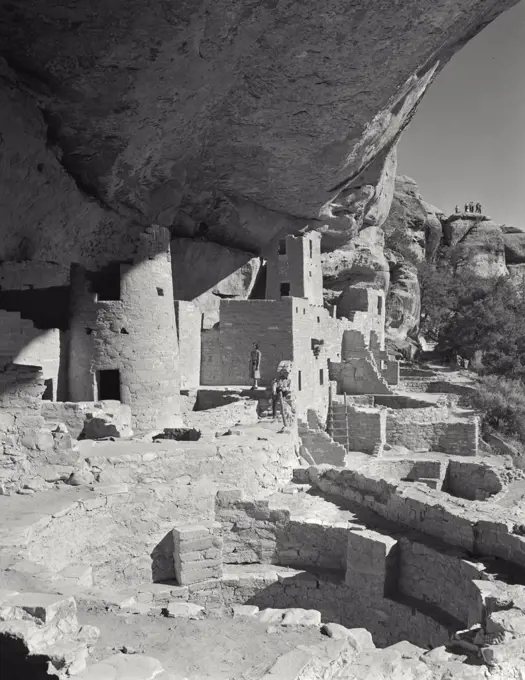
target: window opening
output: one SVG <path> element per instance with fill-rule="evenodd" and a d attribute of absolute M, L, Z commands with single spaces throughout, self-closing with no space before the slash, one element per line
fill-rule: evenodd
<path fill-rule="evenodd" d="M 382 308 L 383 300 L 382 296 L 378 296 L 377 305 L 377 313 L 380 314 L 382 313 Z"/>
<path fill-rule="evenodd" d="M 121 401 L 120 376 L 120 371 L 115 369 L 109 369 L 107 370 L 101 370 L 97 372 L 98 394 L 98 400 L 114 400 Z"/>
<path fill-rule="evenodd" d="M 285 297 L 290 295 L 290 283 L 286 282 L 284 282 L 280 284 L 280 293 L 281 297 Z"/>
<path fill-rule="evenodd" d="M 319 371 L 319 382 L 321 386 L 324 385 L 324 371 L 325 370 L 321 369 Z"/>
<path fill-rule="evenodd" d="M 301 391 L 302 387 L 302 378 L 301 371 L 298 371 L 298 391 Z"/>
<path fill-rule="evenodd" d="M 164 290 L 162 288 L 158 287 L 156 288 L 158 296 L 164 296 Z"/>
<path fill-rule="evenodd" d="M 281 255 L 285 255 L 286 253 L 286 241 L 285 239 L 281 239 L 280 241 L 279 239 L 278 250 L 278 254 Z"/>
<path fill-rule="evenodd" d="M 44 392 L 42 396 L 42 400 L 47 400 L 52 401 L 53 399 L 53 380 L 52 378 L 44 380 L 45 389 Z"/>

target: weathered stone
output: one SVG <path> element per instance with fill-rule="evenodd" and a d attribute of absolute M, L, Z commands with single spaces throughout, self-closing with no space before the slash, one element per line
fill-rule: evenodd
<path fill-rule="evenodd" d="M 174 602 L 167 605 L 167 607 L 163 610 L 165 615 L 170 618 L 188 618 L 190 619 L 201 618 L 204 611 L 204 607 L 192 603 L 182 602 Z"/>

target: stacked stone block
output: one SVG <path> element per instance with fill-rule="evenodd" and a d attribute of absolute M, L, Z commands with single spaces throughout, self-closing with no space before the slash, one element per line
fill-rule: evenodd
<path fill-rule="evenodd" d="M 223 561 L 222 538 L 213 534 L 217 525 L 208 526 L 196 524 L 189 524 L 173 528 L 174 558 L 175 572 L 177 583 L 182 586 L 222 578 L 223 572 Z"/>
<path fill-rule="evenodd" d="M 361 593 L 368 592 L 371 597 L 378 598 L 391 596 L 396 592 L 399 569 L 398 543 L 396 539 L 388 535 L 384 535 L 372 530 L 354 531 L 350 530 L 348 534 L 347 556 L 345 581 L 348 586 Z"/>

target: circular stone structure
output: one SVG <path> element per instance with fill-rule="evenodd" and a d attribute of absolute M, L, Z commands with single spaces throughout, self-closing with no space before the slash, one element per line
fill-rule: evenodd
<path fill-rule="evenodd" d="M 180 426 L 180 379 L 177 332 L 173 294 L 169 231 L 162 227 L 152 226 L 142 233 L 133 260 L 126 263 L 115 263 L 100 272 L 89 272 L 78 266 L 73 266 L 71 283 L 72 307 L 69 358 L 69 398 L 74 401 L 96 401 L 104 399 L 117 399 L 131 406 L 133 429 L 139 431 Z"/>

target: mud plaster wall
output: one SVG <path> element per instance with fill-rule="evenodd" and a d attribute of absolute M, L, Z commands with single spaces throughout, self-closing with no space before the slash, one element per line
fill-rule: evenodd
<path fill-rule="evenodd" d="M 392 445 L 401 445 L 413 450 L 426 449 L 448 453 L 452 455 L 475 456 L 478 450 L 479 426 L 479 420 L 475 417 L 460 419 L 456 418 L 450 419 L 440 409 L 410 409 L 404 412 L 389 410 L 387 420 L 387 442 Z"/>
<path fill-rule="evenodd" d="M 97 296 L 92 290 L 85 271 L 78 266 L 72 269 L 72 309 L 69 373 L 70 400 L 75 401 L 98 400 L 96 373 L 100 370 L 116 369 L 120 370 L 121 402 L 131 405 L 133 421 L 133 430 L 137 431 L 176 426 L 180 423 L 180 375 L 169 244 L 169 232 L 161 228 L 151 229 L 141 236 L 134 265 L 121 265 L 121 299 L 114 301 L 97 301 Z"/>
<path fill-rule="evenodd" d="M 384 443 L 386 439 L 386 415 L 383 411 L 376 409 L 362 409 L 353 407 L 349 404 L 345 410 L 344 404 L 333 403 L 333 426 L 334 430 L 333 437 L 335 441 L 347 447 L 349 451 L 360 451 L 372 454 L 377 444 Z"/>
<path fill-rule="evenodd" d="M 190 302 L 182 301 L 176 301 L 175 304 L 179 349 L 180 381 L 180 389 L 196 389 L 200 386 L 201 363 L 201 342 L 202 312 Z"/>

